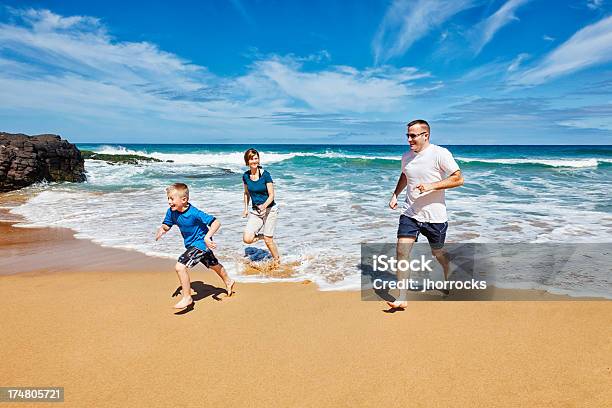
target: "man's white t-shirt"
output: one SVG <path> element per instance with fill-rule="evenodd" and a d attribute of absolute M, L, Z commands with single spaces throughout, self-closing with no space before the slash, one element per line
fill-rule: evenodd
<path fill-rule="evenodd" d="M 443 180 L 459 169 L 457 164 L 452 155 L 447 149 L 436 145 L 432 144 L 417 154 L 411 150 L 402 155 L 402 171 L 406 176 L 408 182 L 405 202 L 402 210 L 402 214 L 421 222 L 442 223 L 448 221 L 445 202 L 445 190 L 437 190 L 420 193 L 416 186 L 422 183 L 433 183 Z"/>

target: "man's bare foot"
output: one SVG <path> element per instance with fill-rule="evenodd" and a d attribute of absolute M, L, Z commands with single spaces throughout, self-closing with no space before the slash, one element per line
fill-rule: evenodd
<path fill-rule="evenodd" d="M 408 303 L 407 301 L 403 301 L 395 300 L 397 301 L 390 302 L 388 301 L 386 302 L 389 307 L 393 308 L 406 309 L 408 305 Z"/>
<path fill-rule="evenodd" d="M 227 297 L 231 297 L 234 292 L 233 293 L 233 289 L 235 282 L 234 280 L 229 280 L 229 284 L 227 283 L 226 282 L 226 287 Z"/>
<path fill-rule="evenodd" d="M 191 296 L 187 297 L 183 297 L 179 302 L 174 305 L 174 308 L 178 309 L 182 309 L 185 308 L 193 303 L 193 300 Z"/>

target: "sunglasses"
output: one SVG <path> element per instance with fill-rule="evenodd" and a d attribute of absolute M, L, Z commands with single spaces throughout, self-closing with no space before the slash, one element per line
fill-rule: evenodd
<path fill-rule="evenodd" d="M 411 133 L 406 134 L 407 138 L 410 139 L 416 139 L 416 138 L 426 134 L 429 132 L 425 131 L 418 134 L 409 134 Z"/>

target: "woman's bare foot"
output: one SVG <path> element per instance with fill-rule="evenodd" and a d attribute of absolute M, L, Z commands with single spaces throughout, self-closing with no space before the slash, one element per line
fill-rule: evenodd
<path fill-rule="evenodd" d="M 393 308 L 402 309 L 406 309 L 408 305 L 408 302 L 406 301 L 401 301 L 397 300 L 392 302 L 388 301 L 386 302 L 389 307 Z"/>
<path fill-rule="evenodd" d="M 193 303 L 193 300 L 191 296 L 187 296 L 189 297 L 183 297 L 179 302 L 174 305 L 174 308 L 178 309 L 182 309 L 185 308 Z"/>
<path fill-rule="evenodd" d="M 226 287 L 227 297 L 231 297 L 233 293 L 233 286 L 234 288 L 235 281 L 230 279 L 229 281 L 225 283 Z"/>

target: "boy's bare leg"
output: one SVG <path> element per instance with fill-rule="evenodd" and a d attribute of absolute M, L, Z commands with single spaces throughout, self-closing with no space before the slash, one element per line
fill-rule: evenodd
<path fill-rule="evenodd" d="M 191 296 L 191 292 L 190 279 L 189 274 L 185 265 L 177 262 L 175 266 L 175 269 L 182 287 L 182 298 L 179 302 L 174 305 L 174 308 L 181 309 L 186 307 L 193 303 L 193 300 Z"/>
<path fill-rule="evenodd" d="M 409 258 L 412 247 L 416 239 L 415 237 L 400 237 L 397 242 L 396 253 L 397 261 L 404 260 L 408 260 Z M 399 308 L 404 309 L 408 306 L 407 297 L 407 289 L 400 289 L 398 298 L 392 302 L 387 302 L 388 306 L 394 308 Z M 397 274 L 398 282 L 409 277 L 404 271 L 400 271 L 398 267 Z"/>
<path fill-rule="evenodd" d="M 275 267 L 276 266 L 280 265 L 280 258 L 278 249 L 273 239 L 273 237 L 264 236 L 264 239 L 265 243 L 269 250 L 274 260 Z"/>
<path fill-rule="evenodd" d="M 227 295 L 228 297 L 233 295 L 233 287 L 235 283 L 235 281 L 230 278 L 229 277 L 222 264 L 216 264 L 218 265 L 211 266 L 210 269 L 212 269 L 223 281 L 226 287 Z"/>

